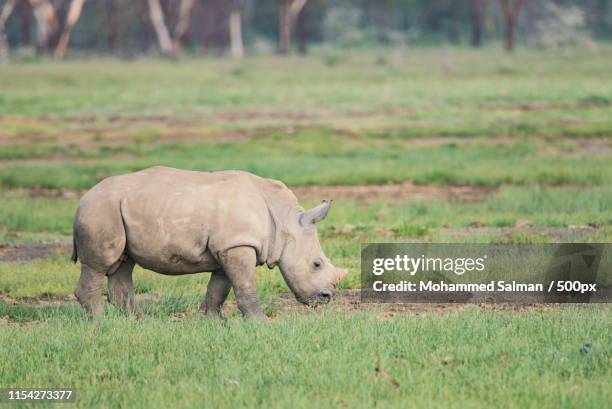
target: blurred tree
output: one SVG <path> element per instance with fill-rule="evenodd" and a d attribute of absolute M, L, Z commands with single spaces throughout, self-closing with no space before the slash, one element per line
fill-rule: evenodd
<path fill-rule="evenodd" d="M 607 38 L 609 39 L 612 34 L 612 1 L 608 0 L 585 0 L 587 4 L 586 11 L 586 23 L 592 27 L 594 33 L 600 37 Z"/>
<path fill-rule="evenodd" d="M 309 21 L 310 23 L 308 8 L 305 7 L 303 11 L 299 14 L 296 20 L 295 26 L 295 30 L 297 38 L 298 46 L 298 50 L 300 54 L 305 54 L 307 50 L 307 46 L 308 38 L 310 35 L 310 28 Z"/>
<path fill-rule="evenodd" d="M 178 54 L 182 47 L 182 43 L 187 32 L 190 26 L 192 17 L 192 13 L 194 6 L 194 0 L 181 0 L 179 8 L 178 21 L 175 28 L 173 38 L 173 50 L 174 54 Z"/>
<path fill-rule="evenodd" d="M 65 57 L 67 53 L 71 33 L 80 16 L 85 0 L 71 0 L 70 5 L 65 23 L 60 37 L 54 53 L 55 57 L 61 59 Z"/>
<path fill-rule="evenodd" d="M 56 11 L 52 3 L 48 0 L 30 0 L 30 2 L 37 25 L 37 52 L 42 53 L 52 49 L 56 42 L 57 34 L 59 30 L 59 22 Z"/>
<path fill-rule="evenodd" d="M 327 0 L 309 0 L 306 5 L 298 16 L 296 23 L 295 30 L 298 50 L 301 54 L 305 54 L 310 44 L 323 41 L 323 31 L 324 19 L 329 9 Z"/>
<path fill-rule="evenodd" d="M 587 17 L 584 9 L 568 2 L 567 4 L 560 4 L 552 0 L 541 0 L 536 2 L 530 2 L 526 3 L 526 12 L 527 22 L 530 23 L 528 40 L 530 45 L 545 48 L 557 48 L 569 46 L 590 46 L 591 40 L 587 34 L 585 28 Z"/>
<path fill-rule="evenodd" d="M 18 7 L 19 16 L 20 22 L 20 45 L 23 47 L 29 47 L 31 44 L 31 25 L 32 9 L 30 4 L 28 0 L 19 0 Z"/>
<path fill-rule="evenodd" d="M 7 0 L 2 8 L 0 12 L 0 63 L 6 63 L 8 60 L 8 55 L 9 47 L 5 29 L 6 25 L 6 22 L 12 13 L 16 4 L 16 0 Z"/>
<path fill-rule="evenodd" d="M 165 56 L 175 56 L 174 50 L 168 29 L 164 20 L 164 15 L 162 7 L 159 0 L 148 0 L 148 5 L 151 21 L 156 34 L 160 52 Z"/>
<path fill-rule="evenodd" d="M 486 34 L 502 40 L 506 49 L 511 50 L 516 46 L 519 34 L 529 46 L 547 47 L 562 43 L 566 45 L 586 44 L 592 35 L 600 39 L 610 39 L 612 35 L 612 0 L 498 0 L 362 0 L 89 0 L 0 0 L 0 8 L 7 6 L 0 45 L 6 57 L 9 43 L 24 46 L 34 43 L 38 52 L 52 53 L 61 58 L 72 48 L 100 51 L 110 50 L 127 55 L 144 52 L 156 46 L 163 55 L 175 57 L 183 48 L 210 50 L 240 58 L 248 48 L 257 53 L 277 52 L 284 54 L 291 52 L 293 44 L 303 54 L 309 45 L 318 42 L 344 47 L 401 46 L 407 44 L 433 45 L 447 42 L 461 44 L 469 34 L 471 46 L 480 47 Z"/>
<path fill-rule="evenodd" d="M 214 50 L 221 55 L 226 49 L 231 39 L 229 37 L 228 23 L 233 3 L 226 0 L 204 0 L 203 4 L 201 25 L 202 29 L 202 34 L 203 50 L 207 52 Z"/>
<path fill-rule="evenodd" d="M 483 32 L 486 13 L 487 4 L 487 0 L 471 0 L 472 14 L 471 20 L 472 26 L 471 45 L 474 47 L 480 47 L 482 44 L 482 38 Z"/>
<path fill-rule="evenodd" d="M 291 49 L 291 39 L 297 18 L 302 11 L 308 0 L 279 0 L 279 13 L 278 11 L 279 19 L 279 44 L 278 49 L 280 54 L 288 54 Z"/>
<path fill-rule="evenodd" d="M 243 5 L 241 0 L 232 0 L 232 7 L 229 19 L 230 47 L 232 58 L 239 59 L 244 56 L 244 48 L 242 32 L 242 9 Z"/>
<path fill-rule="evenodd" d="M 502 10 L 505 24 L 504 41 L 505 49 L 510 52 L 514 50 L 515 44 L 516 30 L 517 20 L 523 4 L 523 0 L 500 0 Z"/>
<path fill-rule="evenodd" d="M 108 10 L 109 32 L 108 42 L 110 49 L 115 52 L 119 49 L 120 33 L 120 13 L 121 7 L 120 0 L 110 0 Z"/>

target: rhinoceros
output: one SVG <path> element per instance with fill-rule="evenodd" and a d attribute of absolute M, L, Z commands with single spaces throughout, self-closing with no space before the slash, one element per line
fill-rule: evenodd
<path fill-rule="evenodd" d="M 75 217 L 73 232 L 73 261 L 81 260 L 81 273 L 74 294 L 90 316 L 96 317 L 101 314 L 101 292 L 104 276 L 108 276 L 108 300 L 129 313 L 140 315 L 135 301 L 132 274 L 135 264 L 164 275 L 179 275 L 206 272 L 212 272 L 202 309 L 207 316 L 223 317 L 222 308 L 232 286 L 239 309 L 245 318 L 259 318 L 263 316 L 256 298 L 255 267 L 265 264 L 270 268 L 278 266 L 288 286 L 299 302 L 310 305 L 330 302 L 337 285 L 348 271 L 334 267 L 322 251 L 315 224 L 325 218 L 331 206 L 327 201 L 307 212 L 300 206 L 294 194 L 283 183 L 241 171 L 199 172 L 163 167 L 153 167 L 134 173 L 106 178 L 91 189 L 81 198 Z"/>

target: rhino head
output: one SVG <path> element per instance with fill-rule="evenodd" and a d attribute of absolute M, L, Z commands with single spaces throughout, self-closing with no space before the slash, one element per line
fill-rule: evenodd
<path fill-rule="evenodd" d="M 337 285 L 349 272 L 345 269 L 336 268 L 325 255 L 321 248 L 316 227 L 317 223 L 325 218 L 331 206 L 331 202 L 324 201 L 321 205 L 307 211 L 302 211 L 289 222 L 286 230 L 287 234 L 284 247 L 279 262 L 279 266 L 285 280 L 299 302 L 313 306 L 329 302 L 333 296 Z"/>

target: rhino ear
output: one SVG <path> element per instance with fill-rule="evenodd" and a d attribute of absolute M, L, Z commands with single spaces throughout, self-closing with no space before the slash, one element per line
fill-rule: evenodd
<path fill-rule="evenodd" d="M 301 215 L 299 221 L 302 226 L 306 227 L 314 224 L 324 219 L 327 215 L 330 209 L 332 201 L 324 201 L 320 205 L 305 212 Z"/>

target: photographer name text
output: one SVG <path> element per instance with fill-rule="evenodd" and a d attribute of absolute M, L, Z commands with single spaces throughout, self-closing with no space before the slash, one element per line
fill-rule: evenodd
<path fill-rule="evenodd" d="M 375 281 L 372 286 L 373 290 L 377 292 L 545 292 L 562 292 L 583 293 L 596 291 L 596 284 L 588 283 L 583 283 L 579 281 L 552 281 L 546 285 L 539 283 L 521 283 L 514 281 L 503 281 L 499 280 L 486 283 L 449 283 L 442 281 L 438 282 L 432 281 L 419 281 L 419 283 L 405 281 L 401 281 L 397 283 L 385 283 L 382 281 Z"/>

